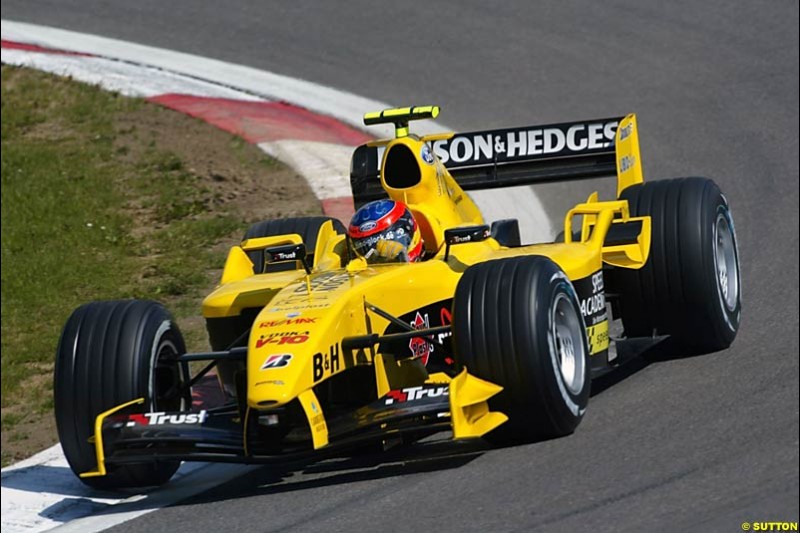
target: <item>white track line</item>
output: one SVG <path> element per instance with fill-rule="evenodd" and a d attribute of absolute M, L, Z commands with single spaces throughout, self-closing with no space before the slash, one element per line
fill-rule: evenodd
<path fill-rule="evenodd" d="M 156 67 L 187 76 L 234 87 L 240 90 L 272 99 L 290 102 L 310 110 L 334 117 L 354 127 L 363 128 L 362 119 L 364 111 L 391 107 L 384 103 L 309 82 L 249 67 L 184 53 L 113 39 L 31 24 L 2 20 L 0 27 L 3 39 L 37 44 L 45 47 L 85 53 Z M 392 134 L 387 128 L 386 135 Z"/>
<path fill-rule="evenodd" d="M 146 98 L 169 93 L 190 94 L 198 96 L 260 101 L 264 99 L 248 93 L 198 79 L 190 78 L 157 68 L 145 66 L 98 57 L 73 56 L 42 53 L 3 48 L 0 54 L 3 63 L 28 67 L 75 79 L 129 96 Z"/>
<path fill-rule="evenodd" d="M 134 496 L 114 505 L 101 510 L 93 514 L 76 518 L 50 531 L 62 533 L 90 533 L 102 531 L 116 525 L 199 494 L 241 476 L 257 467 L 233 464 L 209 464 L 196 469 L 192 473 L 181 478 L 174 478 L 162 488 L 141 496 Z"/>
<path fill-rule="evenodd" d="M 365 111 L 392 107 L 387 104 L 316 84 L 244 66 L 138 44 L 35 25 L 2 20 L 2 38 L 57 49 L 88 53 L 98 57 L 58 55 L 3 49 L 1 58 L 4 63 L 23 65 L 65 75 L 126 94 L 147 97 L 165 93 L 244 99 L 283 100 L 332 117 L 362 130 L 361 117 Z M 126 499 L 113 498 L 92 491 L 80 483 L 69 470 L 60 448 L 56 445 L 26 460 L 2 470 L 2 531 L 43 531 L 68 521 L 59 530 L 88 532 L 101 530 L 198 493 L 238 476 L 252 467 L 236 465 L 184 465 L 175 479 L 161 489 Z M 292 166 L 307 179 L 320 199 L 349 196 L 349 161 L 351 148 L 325 143 L 286 140 L 260 144 L 262 149 Z M 538 198 L 528 187 L 473 193 L 487 220 L 518 216 L 524 240 L 534 243 L 552 238 L 551 225 Z M 416 132 L 425 133 L 450 130 L 439 123 L 424 121 L 415 125 Z M 373 134 L 392 135 L 391 129 L 368 130 Z"/>
<path fill-rule="evenodd" d="M 210 488 L 235 478 L 255 467 L 239 465 L 209 465 L 202 463 L 184 463 L 167 486 L 144 494 L 137 494 L 126 498 L 119 495 L 92 490 L 78 481 L 70 469 L 59 444 L 2 470 L 2 532 L 40 532 L 66 525 L 71 528 L 87 517 L 97 515 L 98 520 L 88 521 L 78 529 L 69 529 L 75 531 L 99 531 L 171 503 L 190 497 Z"/>
<path fill-rule="evenodd" d="M 320 142 L 293 140 L 281 140 L 279 141 L 259 143 L 259 147 L 271 156 L 284 162 L 295 168 L 303 168 L 303 176 L 309 183 L 316 196 L 320 200 L 351 196 L 349 178 L 343 179 L 343 169 L 349 169 L 353 148 L 349 146 Z"/>
<path fill-rule="evenodd" d="M 98 493 L 93 494 L 79 483 L 69 468 L 58 444 L 50 448 L 12 466 L 2 469 L 2 486 L 0 490 L 2 501 L 2 531 L 43 531 L 57 526 L 71 519 L 87 515 L 119 502 L 119 497 L 109 498 Z"/>

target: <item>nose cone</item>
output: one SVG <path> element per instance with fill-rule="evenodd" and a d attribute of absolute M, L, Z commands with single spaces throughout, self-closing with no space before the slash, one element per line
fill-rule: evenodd
<path fill-rule="evenodd" d="M 299 332 L 287 332 L 285 336 L 275 337 L 265 337 L 269 340 L 280 339 L 277 343 L 268 348 L 258 346 L 257 340 L 251 348 L 248 367 L 248 403 L 251 407 L 260 408 L 274 407 L 285 404 L 323 380 L 344 369 L 345 365 L 338 342 L 329 342 L 320 334 L 320 340 L 311 340 L 315 335 L 312 331 Z"/>
<path fill-rule="evenodd" d="M 318 319 L 311 317 L 262 320 L 256 322 L 252 331 L 248 351 L 248 399 L 251 407 L 277 406 L 286 403 L 295 397 L 295 384 L 311 371 L 305 369 L 309 351 L 313 353 L 314 347 L 311 342 L 312 332 L 310 328 Z"/>
<path fill-rule="evenodd" d="M 338 340 L 343 336 L 361 333 L 364 322 L 352 319 L 357 312 L 363 313 L 363 302 L 358 291 L 354 290 L 355 278 L 347 272 L 338 270 L 317 273 L 287 286 L 260 312 L 251 329 L 248 345 L 247 380 L 248 405 L 260 409 L 281 405 L 291 401 L 300 394 L 344 368 Z"/>

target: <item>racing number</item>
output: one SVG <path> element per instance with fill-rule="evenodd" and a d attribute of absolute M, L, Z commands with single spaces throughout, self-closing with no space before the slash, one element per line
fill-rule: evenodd
<path fill-rule="evenodd" d="M 334 344 L 330 348 L 327 354 L 318 353 L 314 354 L 312 362 L 313 370 L 313 380 L 315 383 L 324 377 L 327 372 L 336 373 L 339 369 L 339 348 L 338 344 Z"/>

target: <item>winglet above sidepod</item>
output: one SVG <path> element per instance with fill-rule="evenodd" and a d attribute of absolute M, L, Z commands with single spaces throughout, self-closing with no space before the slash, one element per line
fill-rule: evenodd
<path fill-rule="evenodd" d="M 489 432 L 509 419 L 505 414 L 498 412 L 490 412 L 487 402 L 489 398 L 502 391 L 502 387 L 468 374 L 466 368 L 450 382 L 449 396 L 454 439 L 459 439 L 479 437 Z"/>

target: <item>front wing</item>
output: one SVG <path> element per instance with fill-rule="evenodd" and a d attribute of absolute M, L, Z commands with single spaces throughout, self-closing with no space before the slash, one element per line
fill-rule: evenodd
<path fill-rule="evenodd" d="M 243 417 L 237 404 L 191 412 L 122 413 L 143 401 L 137 400 L 123 404 L 97 416 L 93 441 L 96 449 L 98 466 L 96 470 L 84 473 L 80 477 L 105 476 L 107 466 L 156 460 L 173 460 L 251 463 L 265 463 L 308 455 L 334 453 L 367 441 L 386 440 L 408 436 L 419 438 L 439 431 L 452 430 L 454 439 L 478 438 L 508 420 L 504 414 L 489 411 L 487 399 L 501 391 L 500 387 L 470 375 L 464 370 L 457 377 L 445 381 L 389 391 L 382 397 L 365 406 L 325 419 L 318 402 L 312 401 L 313 408 L 308 410 L 306 423 L 285 428 L 281 419 L 289 416 L 288 407 L 255 412 L 248 409 Z M 324 444 L 320 445 L 319 430 L 325 430 Z M 260 426 L 261 431 L 254 430 L 255 425 Z"/>

